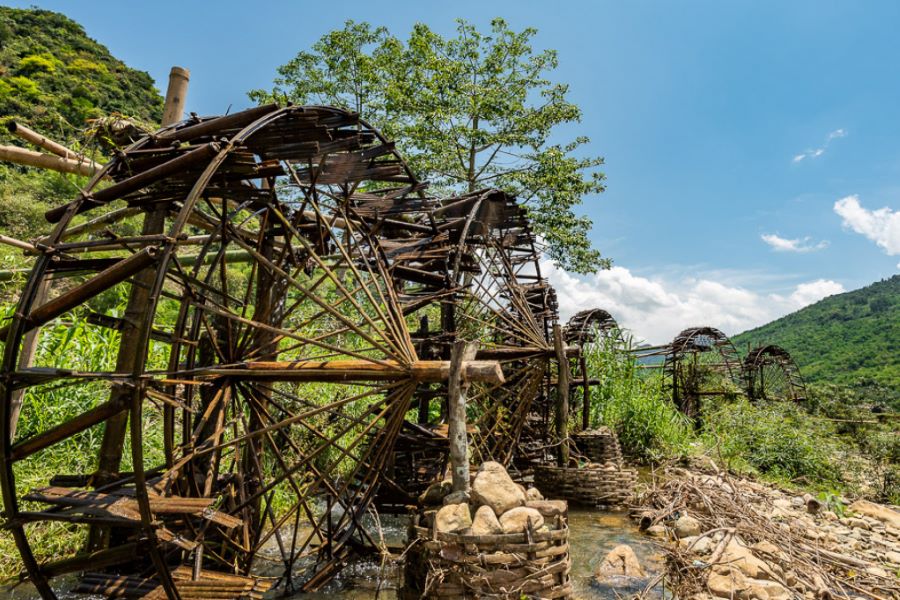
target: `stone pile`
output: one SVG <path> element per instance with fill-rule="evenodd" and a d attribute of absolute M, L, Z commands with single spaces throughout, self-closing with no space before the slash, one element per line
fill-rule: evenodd
<path fill-rule="evenodd" d="M 449 480 L 432 485 L 421 497 L 422 517 L 412 530 L 417 541 L 407 560 L 407 590 L 426 598 L 552 598 L 569 598 L 573 590 L 569 581 L 570 561 L 568 546 L 567 506 L 565 501 L 544 499 L 536 488 L 526 489 L 513 481 L 503 466 L 495 462 L 486 462 L 479 468 L 472 481 L 470 493 L 452 492 Z"/>
<path fill-rule="evenodd" d="M 675 476 L 648 493 L 644 503 L 658 510 L 645 513 L 641 524 L 648 534 L 671 542 L 670 563 L 680 597 L 707 600 L 714 597 L 741 600 L 826 600 L 839 597 L 899 598 L 900 592 L 900 513 L 893 508 L 864 501 L 849 502 L 836 499 L 826 502 L 808 495 L 795 495 L 749 480 L 679 471 Z"/>

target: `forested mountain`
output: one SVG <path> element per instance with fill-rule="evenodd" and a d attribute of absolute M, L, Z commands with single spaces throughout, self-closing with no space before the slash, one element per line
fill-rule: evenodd
<path fill-rule="evenodd" d="M 808 382 L 854 383 L 864 379 L 874 380 L 900 391 L 900 274 L 860 289 L 829 297 L 761 327 L 743 333 L 732 338 L 739 351 L 745 351 L 748 344 L 755 345 L 765 343 L 777 344 L 790 351 Z"/>
<path fill-rule="evenodd" d="M 38 9 L 18 9 L 0 6 L 0 121 L 13 116 L 48 136 L 65 140 L 84 127 L 88 119 L 116 112 L 147 121 L 157 121 L 161 118 L 162 99 L 149 74 L 130 68 L 110 54 L 107 48 L 87 36 L 82 26 L 62 14 Z"/>

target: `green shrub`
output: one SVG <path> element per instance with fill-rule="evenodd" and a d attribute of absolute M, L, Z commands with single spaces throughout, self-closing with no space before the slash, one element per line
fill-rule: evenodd
<path fill-rule="evenodd" d="M 834 438 L 835 432 L 827 423 L 810 417 L 803 409 L 792 403 L 784 402 L 751 404 L 746 398 L 716 406 L 707 406 L 704 417 L 704 438 L 709 446 L 716 449 L 722 458 L 738 471 L 747 470 L 779 479 L 819 487 L 840 484 L 840 472 L 834 458 L 841 452 Z"/>
<path fill-rule="evenodd" d="M 51 74 L 55 72 L 59 61 L 50 55 L 43 53 L 44 54 L 30 55 L 22 58 L 18 66 L 18 71 L 26 75 L 31 75 L 40 72 Z"/>

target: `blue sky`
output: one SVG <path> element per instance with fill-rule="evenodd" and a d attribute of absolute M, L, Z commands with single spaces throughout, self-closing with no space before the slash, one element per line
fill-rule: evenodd
<path fill-rule="evenodd" d="M 318 4 L 295 2 L 70 2 L 33 0 L 6 4 L 60 10 L 83 24 L 88 33 L 133 67 L 148 71 L 164 90 L 169 67 L 178 63 L 193 71 L 187 109 L 209 115 L 248 106 L 247 89 L 270 86 L 275 69 L 349 17 L 387 26 L 396 35 L 405 35 L 417 20 L 449 35 L 458 16 L 485 27 L 493 16 L 504 16 L 514 28 L 537 27 L 536 46 L 558 49 L 560 65 L 553 78 L 571 85 L 571 97 L 585 111 L 582 126 L 559 131 L 560 140 L 582 132 L 591 138 L 590 152 L 606 157 L 607 193 L 586 200 L 584 211 L 594 219 L 593 241 L 617 266 L 610 271 L 582 279 L 548 268 L 559 290 L 564 313 L 595 304 L 608 309 L 645 339 L 663 342 L 685 325 L 710 324 L 733 334 L 786 313 L 830 293 L 854 289 L 896 273 L 900 259 L 900 45 L 900 2 L 532 2 L 359 2 L 344 0 L 330 12 Z"/>

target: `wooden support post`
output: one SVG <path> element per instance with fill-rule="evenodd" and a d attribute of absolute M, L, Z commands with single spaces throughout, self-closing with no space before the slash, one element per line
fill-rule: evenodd
<path fill-rule="evenodd" d="M 570 373 L 565 344 L 563 339 L 561 327 L 557 323 L 553 327 L 554 344 L 558 366 L 556 420 L 557 437 L 559 442 L 557 457 L 559 466 L 563 467 L 567 466 L 569 457 L 568 432 Z"/>
<path fill-rule="evenodd" d="M 466 422 L 466 396 L 468 388 L 468 382 L 464 376 L 463 364 L 474 357 L 476 349 L 473 344 L 458 340 L 454 344 L 451 352 L 450 371 L 448 384 L 450 460 L 452 479 L 452 491 L 457 492 L 464 492 L 468 493 L 470 484 L 467 431 Z"/>
<path fill-rule="evenodd" d="M 590 400 L 591 396 L 590 391 L 590 381 L 588 377 L 587 362 L 582 350 L 579 356 L 579 360 L 581 372 L 583 378 L 582 391 L 583 395 L 582 416 L 582 430 L 585 431 L 590 428 Z"/>
<path fill-rule="evenodd" d="M 126 325 L 121 334 L 115 372 L 131 374 L 141 370 L 140 363 L 145 359 L 146 349 L 141 346 L 144 341 L 138 324 L 143 321 L 147 308 L 155 301 L 149 295 L 156 276 L 155 268 L 151 267 L 138 272 L 134 277 L 123 319 Z M 101 486 L 116 477 L 120 467 L 128 421 L 128 412 L 122 412 L 109 419 L 106 424 L 99 454 L 97 483 Z M 164 107 L 164 127 L 180 120 L 183 109 L 187 82 L 185 78 L 181 89 L 170 106 L 168 99 L 177 95 L 173 92 L 167 92 L 167 103 Z M 165 230 L 166 208 L 157 208 L 145 215 L 141 235 L 160 235 Z M 96 550 L 108 545 L 110 532 L 108 528 L 92 527 L 88 537 L 88 550 Z M 110 403 L 119 403 L 132 400 L 134 396 L 127 386 L 115 386 L 111 392 Z"/>

